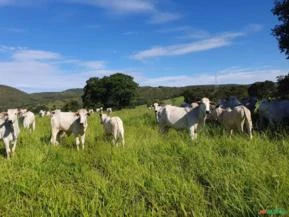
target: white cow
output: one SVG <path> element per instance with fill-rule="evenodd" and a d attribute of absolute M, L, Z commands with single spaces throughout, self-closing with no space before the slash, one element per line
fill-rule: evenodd
<path fill-rule="evenodd" d="M 8 109 L 8 111 L 0 114 L 0 140 L 1 138 L 4 142 L 6 151 L 6 155 L 8 159 L 10 158 L 11 154 L 15 152 L 16 147 L 17 143 L 17 139 L 19 135 L 20 131 L 17 117 L 18 113 L 18 109 Z M 12 143 L 13 144 L 12 149 L 10 149 L 10 143 Z"/>
<path fill-rule="evenodd" d="M 87 117 L 89 114 L 86 109 L 80 109 L 76 112 L 55 112 L 51 117 L 51 130 L 52 134 L 50 142 L 54 145 L 58 144 L 57 140 L 57 136 L 64 132 L 68 134 L 68 135 L 72 134 L 77 137 L 76 138 L 76 142 L 77 150 L 79 150 L 79 145 L 81 141 L 82 149 L 84 149 L 85 137 L 85 133 L 88 125 L 87 121 Z M 80 141 L 79 139 L 80 136 Z"/>
<path fill-rule="evenodd" d="M 160 106 L 159 104 L 155 102 L 153 105 L 154 110 L 155 114 L 156 122 L 159 123 L 159 118 L 164 107 L 165 106 Z"/>
<path fill-rule="evenodd" d="M 191 109 L 179 107 L 168 105 L 164 106 L 161 110 L 158 119 L 161 132 L 164 132 L 166 128 L 170 127 L 178 129 L 188 129 L 190 133 L 191 139 L 193 140 L 197 138 L 197 131 L 200 127 L 205 125 L 206 116 L 210 113 L 210 100 L 207 98 L 202 98 L 200 102 L 199 101 L 199 106 L 193 109 Z"/>
<path fill-rule="evenodd" d="M 102 113 L 100 114 L 101 124 L 103 124 L 104 131 L 106 136 L 112 136 L 112 143 L 118 146 L 118 142 L 121 142 L 123 147 L 125 143 L 124 138 L 124 129 L 122 120 L 118 117 L 117 116 L 113 117 L 111 117 L 105 114 Z"/>
<path fill-rule="evenodd" d="M 19 113 L 20 115 L 21 120 L 23 124 L 23 126 L 25 129 L 29 129 L 30 131 L 30 132 L 35 130 L 35 116 L 33 112 L 29 111 L 24 112 L 24 111 L 20 109 Z"/>
<path fill-rule="evenodd" d="M 263 100 L 260 104 L 258 109 L 259 119 L 259 125 L 263 126 L 264 122 L 264 119 L 267 119 L 269 121 L 269 125 L 273 127 L 276 126 L 278 126 L 284 119 L 289 118 L 289 100 L 280 100 L 282 101 L 275 100 L 271 101 L 267 100 Z"/>
<path fill-rule="evenodd" d="M 106 110 L 109 115 L 112 111 L 112 108 L 107 108 Z"/>
<path fill-rule="evenodd" d="M 93 115 L 94 111 L 93 109 L 89 109 L 88 111 L 91 115 L 92 113 Z"/>
<path fill-rule="evenodd" d="M 215 120 L 216 120 L 223 125 L 226 130 L 230 131 L 230 135 L 234 134 L 233 133 L 233 130 L 237 130 L 241 133 L 243 133 L 244 125 L 244 123 L 246 127 L 250 137 L 251 140 L 252 138 L 252 124 L 251 113 L 249 109 L 244 106 L 237 106 L 233 108 L 234 109 L 228 108 L 226 109 L 221 107 L 217 107 L 211 114 L 210 116 Z"/>
<path fill-rule="evenodd" d="M 46 114 L 45 115 L 49 117 L 51 116 L 51 112 L 50 111 L 46 111 Z"/>
<path fill-rule="evenodd" d="M 96 112 L 99 113 L 103 111 L 103 107 L 98 107 L 100 108 L 96 108 Z"/>
<path fill-rule="evenodd" d="M 42 110 L 40 110 L 39 113 L 40 117 L 44 117 L 46 115 L 46 111 Z"/>

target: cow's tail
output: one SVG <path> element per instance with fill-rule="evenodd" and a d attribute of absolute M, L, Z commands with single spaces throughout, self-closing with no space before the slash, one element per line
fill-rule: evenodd
<path fill-rule="evenodd" d="M 242 107 L 243 113 L 244 111 L 245 119 L 245 124 L 248 134 L 249 132 L 250 138 L 251 140 L 252 138 L 252 127 L 253 129 L 251 114 L 250 110 L 244 107 Z"/>

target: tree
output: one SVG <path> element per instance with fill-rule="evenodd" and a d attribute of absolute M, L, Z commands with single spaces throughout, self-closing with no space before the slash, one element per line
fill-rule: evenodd
<path fill-rule="evenodd" d="M 278 96 L 279 96 L 283 98 L 289 98 L 289 72 L 287 75 L 283 76 L 279 76 L 277 77 L 278 87 L 277 86 Z"/>
<path fill-rule="evenodd" d="M 84 94 L 82 98 L 84 106 L 85 107 L 95 108 L 100 106 L 121 108 L 127 106 L 131 106 L 136 95 L 137 87 L 138 89 L 138 84 L 133 81 L 133 77 L 121 73 L 117 73 L 110 76 L 105 76 L 100 79 L 95 77 L 90 79 L 86 82 L 86 86 L 84 88 Z"/>
<path fill-rule="evenodd" d="M 275 96 L 276 92 L 276 86 L 274 82 L 266 80 L 267 81 L 261 82 L 256 82 L 249 86 L 248 91 L 248 95 L 251 97 L 257 97 L 258 99 L 271 98 Z"/>
<path fill-rule="evenodd" d="M 277 15 L 278 19 L 281 23 L 280 25 L 276 25 L 273 29 L 273 35 L 275 36 L 279 43 L 279 47 L 281 51 L 285 53 L 287 59 L 289 59 L 289 0 L 276 0 L 274 8 L 273 7 L 272 12 L 276 17 Z"/>
<path fill-rule="evenodd" d="M 81 108 L 81 107 L 80 103 L 76 100 L 72 100 L 68 102 L 62 107 L 62 109 L 60 110 L 65 111 L 76 111 Z"/>

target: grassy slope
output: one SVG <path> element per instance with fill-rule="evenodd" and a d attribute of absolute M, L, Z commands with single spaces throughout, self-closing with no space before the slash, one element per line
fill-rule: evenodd
<path fill-rule="evenodd" d="M 111 148 L 110 144 L 103 139 L 103 132 L 97 116 L 90 117 L 85 150 L 77 152 L 72 144 L 73 138 L 66 138 L 59 147 L 53 147 L 48 144 L 50 132 L 48 118 L 37 119 L 37 130 L 31 136 L 23 130 L 16 152 L 16 156 L 9 161 L 0 156 L 0 187 L 0 216 L 142 216 L 240 216 L 257 216 L 259 209 L 283 208 L 288 210 L 289 186 L 288 178 L 289 174 L 289 137 L 283 137 L 278 140 L 270 139 L 264 134 L 255 134 L 251 143 L 246 136 L 235 136 L 231 139 L 218 128 L 208 127 L 200 134 L 197 142 L 191 142 L 187 132 L 171 130 L 165 135 L 160 134 L 154 122 L 153 112 L 143 107 L 131 110 L 123 110 L 116 113 L 124 120 L 126 134 L 126 148 Z"/>
<path fill-rule="evenodd" d="M 80 104 L 82 103 L 81 98 L 83 91 L 82 89 L 70 89 L 60 92 L 51 92 L 35 93 L 31 94 L 32 97 L 36 99 L 39 103 L 40 104 L 44 104 L 50 107 L 57 106 L 55 107 L 60 108 L 64 106 L 65 104 L 66 103 L 72 100 L 78 101 Z"/>
<path fill-rule="evenodd" d="M 0 110 L 3 110 L 9 108 L 19 107 L 19 106 L 32 104 L 36 101 L 30 95 L 26 93 L 15 88 L 3 85 L 0 85 Z"/>

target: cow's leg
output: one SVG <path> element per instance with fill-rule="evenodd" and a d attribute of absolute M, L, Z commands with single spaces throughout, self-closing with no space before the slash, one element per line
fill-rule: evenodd
<path fill-rule="evenodd" d="M 79 136 L 77 136 L 76 139 L 76 145 L 78 151 L 79 149 L 80 140 L 79 142 Z"/>
<path fill-rule="evenodd" d="M 12 143 L 13 145 L 11 150 L 13 155 L 14 151 L 15 153 L 17 142 L 17 138 L 15 138 Z"/>
<path fill-rule="evenodd" d="M 233 129 L 230 129 L 230 138 L 232 138 L 233 133 Z"/>
<path fill-rule="evenodd" d="M 81 141 L 82 149 L 84 149 L 85 138 L 85 134 L 84 133 L 81 137 Z"/>
<path fill-rule="evenodd" d="M 32 131 L 35 131 L 35 124 L 36 126 L 35 119 L 32 124 Z"/>
<path fill-rule="evenodd" d="M 195 133 L 195 127 L 193 126 L 192 125 L 189 129 L 191 139 L 193 140 L 196 139 L 197 135 L 197 133 Z"/>
<path fill-rule="evenodd" d="M 9 139 L 5 138 L 3 140 L 5 145 L 6 155 L 7 159 L 11 158 L 10 157 L 10 152 L 11 154 L 10 148 L 10 144 Z"/>
<path fill-rule="evenodd" d="M 119 137 L 118 139 L 118 134 L 117 130 L 114 130 L 112 135 L 113 139 L 113 141 L 112 139 L 114 146 L 115 144 L 118 148 L 119 143 L 118 145 L 118 141 Z"/>
<path fill-rule="evenodd" d="M 123 132 L 121 135 L 121 141 L 123 148 L 125 144 L 124 136 Z"/>
<path fill-rule="evenodd" d="M 57 136 L 59 132 L 59 130 L 57 129 L 52 129 L 52 133 L 50 141 L 52 145 L 57 145 L 58 144 L 57 140 Z"/>

